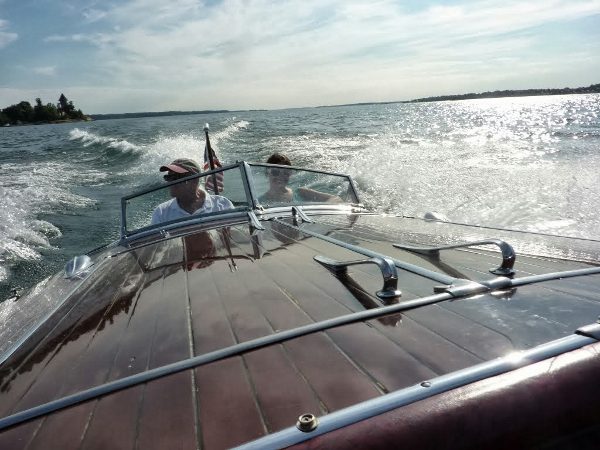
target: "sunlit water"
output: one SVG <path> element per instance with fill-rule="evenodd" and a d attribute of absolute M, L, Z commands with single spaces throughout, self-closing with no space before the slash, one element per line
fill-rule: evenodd
<path fill-rule="evenodd" d="M 476 100 L 469 101 L 316 108 L 114 120 L 83 123 L 0 128 L 0 300 L 9 297 L 11 289 L 27 287 L 60 269 L 68 258 L 118 238 L 120 196 L 160 182 L 157 167 L 179 156 L 201 159 L 204 145 L 203 123 L 210 122 L 212 142 L 224 164 L 241 159 L 263 161 L 275 151 L 287 154 L 295 165 L 351 174 L 356 180 L 363 202 L 374 210 L 417 217 L 433 210 L 456 222 L 600 239 L 600 95 L 579 95 Z"/>

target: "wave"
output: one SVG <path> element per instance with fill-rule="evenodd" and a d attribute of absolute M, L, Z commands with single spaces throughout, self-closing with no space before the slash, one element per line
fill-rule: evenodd
<path fill-rule="evenodd" d="M 189 158 L 202 163 L 205 145 L 205 135 L 196 133 L 172 133 L 159 135 L 153 143 L 140 147 L 140 159 L 138 164 L 133 165 L 122 174 L 124 175 L 149 174 L 153 177 L 159 166 L 178 158 Z M 243 120 L 237 120 L 234 116 L 224 128 L 214 132 L 210 132 L 210 138 L 211 144 L 222 164 L 233 163 L 239 156 L 231 150 L 233 146 L 228 144 L 242 132 L 248 129 L 250 122 Z"/>
<path fill-rule="evenodd" d="M 232 123 L 228 125 L 222 130 L 210 134 L 212 142 L 216 145 L 231 138 L 236 134 L 243 130 L 246 130 L 250 125 L 249 121 L 243 120 L 239 120 L 238 122 L 234 116 L 232 119 Z"/>
<path fill-rule="evenodd" d="M 11 265 L 20 261 L 31 261 L 41 259 L 40 248 L 51 248 L 50 239 L 61 236 L 61 232 L 57 227 L 46 221 L 34 219 L 30 210 L 36 206 L 26 199 L 32 195 L 5 188 L 0 188 L 0 282 L 5 281 L 9 275 L 9 269 Z"/>
<path fill-rule="evenodd" d="M 98 135 L 92 132 L 75 128 L 69 132 L 69 140 L 77 140 L 83 143 L 84 148 L 94 145 L 103 145 L 108 148 L 120 150 L 126 152 L 136 152 L 140 150 L 140 147 L 127 141 L 127 140 L 108 137 Z"/>
<path fill-rule="evenodd" d="M 191 158 L 201 162 L 205 145 L 204 133 L 178 133 L 160 134 L 152 142 L 145 144 L 135 144 L 125 139 L 101 135 L 84 129 L 76 128 L 69 132 L 69 140 L 81 144 L 83 148 L 94 146 L 100 147 L 98 151 L 80 154 L 80 160 L 101 160 L 104 168 L 106 164 L 115 167 L 125 167 L 125 170 L 117 170 L 122 175 L 153 173 L 156 167 L 176 158 Z M 246 130 L 251 124 L 245 120 L 239 120 L 234 117 L 229 119 L 225 126 L 217 131 L 210 133 L 211 144 L 217 151 L 220 159 L 224 164 L 236 159 L 225 150 L 227 142 L 233 139 L 242 131 Z"/>
<path fill-rule="evenodd" d="M 36 162 L 28 161 L 8 163 L 2 166 L 3 171 L 0 175 L 0 282 L 5 281 L 10 275 L 10 267 L 23 261 L 33 261 L 41 259 L 40 249 L 52 249 L 51 240 L 61 236 L 60 229 L 48 221 L 40 219 L 40 215 L 55 214 L 70 214 L 78 208 L 92 206 L 96 201 L 72 192 L 71 187 L 78 181 L 89 185 L 101 179 L 103 174 L 92 171 L 74 170 L 71 162 Z"/>

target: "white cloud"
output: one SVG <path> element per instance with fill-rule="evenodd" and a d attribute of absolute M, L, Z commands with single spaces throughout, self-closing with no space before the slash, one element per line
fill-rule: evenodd
<path fill-rule="evenodd" d="M 582 17 L 600 14 L 600 1 L 596 0 L 572 1 L 558 0 L 536 1 L 511 1 L 501 2 L 489 0 L 459 7 L 433 7 L 422 13 L 418 14 L 419 24 L 427 26 L 443 27 L 443 33 L 467 36 L 496 35 L 523 30 L 554 22 L 575 20 Z"/>
<path fill-rule="evenodd" d="M 111 43 L 112 38 L 108 35 L 103 33 L 96 33 L 92 34 L 83 34 L 61 35 L 51 35 L 44 38 L 43 41 L 47 43 L 62 43 L 66 42 L 79 43 L 84 43 L 94 45 L 100 47 L 104 46 Z"/>
<path fill-rule="evenodd" d="M 37 67 L 33 69 L 33 72 L 40 75 L 48 76 L 52 76 L 56 75 L 56 66 L 43 66 L 41 67 Z"/>
<path fill-rule="evenodd" d="M 102 11 L 92 8 L 83 13 L 86 20 L 104 28 L 102 33 L 50 35 L 43 40 L 57 45 L 67 43 L 93 44 L 88 65 L 107 85 L 119 87 L 119 95 L 102 98 L 124 103 L 111 110 L 235 108 L 279 107 L 386 100 L 398 100 L 436 94 L 435 90 L 454 93 L 463 88 L 474 92 L 483 83 L 499 83 L 491 88 L 501 88 L 501 79 L 516 80 L 516 66 L 535 81 L 535 74 L 560 73 L 558 67 L 568 65 L 569 54 L 536 54 L 542 40 L 537 30 L 548 24 L 571 21 L 590 16 L 600 17 L 600 0 L 549 0 L 545 1 L 489 0 L 407 11 L 405 3 L 392 0 L 357 1 L 321 0 L 288 1 L 264 0 L 224 0 L 211 5 L 197 0 L 133 0 Z M 593 43 L 584 49 L 591 54 L 600 47 Z M 587 73 L 599 65 L 587 62 Z M 110 107 L 98 106 L 98 110 L 110 111 Z"/>
<path fill-rule="evenodd" d="M 3 30 L 8 27 L 9 24 L 7 20 L 0 19 L 0 49 L 1 49 L 7 46 L 18 38 L 18 34 L 6 31 Z"/>
<path fill-rule="evenodd" d="M 105 18 L 108 14 L 106 11 L 100 10 L 94 8 L 90 8 L 85 10 L 82 12 L 83 19 L 84 17 L 85 22 L 90 23 L 96 22 Z"/>

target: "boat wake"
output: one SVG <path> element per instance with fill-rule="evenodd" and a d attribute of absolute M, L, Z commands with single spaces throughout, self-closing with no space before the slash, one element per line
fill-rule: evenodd
<path fill-rule="evenodd" d="M 158 167 L 177 158 L 191 158 L 202 164 L 205 144 L 205 138 L 201 128 L 198 132 L 190 133 L 178 133 L 160 134 L 153 142 L 143 146 L 137 146 L 140 150 L 140 156 L 138 164 L 130 166 L 122 175 L 148 174 L 147 181 L 158 180 Z M 234 162 L 239 156 L 228 151 L 231 147 L 228 143 L 236 138 L 239 133 L 244 131 L 249 127 L 249 122 L 232 118 L 230 123 L 217 132 L 211 133 L 211 144 L 215 149 L 220 160 L 224 165 Z"/>
<path fill-rule="evenodd" d="M 69 132 L 69 139 L 73 141 L 80 141 L 83 145 L 83 147 L 88 147 L 94 145 L 100 145 L 126 152 L 136 151 L 140 149 L 138 146 L 129 142 L 126 140 L 122 140 L 110 137 L 101 136 L 91 132 L 77 128 L 74 129 Z"/>
<path fill-rule="evenodd" d="M 61 232 L 57 227 L 46 221 L 32 219 L 28 204 L 23 195 L 0 186 L 0 283 L 8 278 L 11 266 L 22 261 L 33 261 L 42 259 L 39 249 L 51 249 L 50 239 L 61 236 Z"/>

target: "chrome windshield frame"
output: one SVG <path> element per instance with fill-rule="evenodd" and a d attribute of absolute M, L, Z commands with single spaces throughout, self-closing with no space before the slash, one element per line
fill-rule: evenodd
<path fill-rule="evenodd" d="M 362 207 L 355 183 L 349 175 L 341 173 L 320 170 L 287 165 L 263 163 L 252 163 L 245 163 L 245 164 L 249 170 L 249 178 L 251 182 L 253 193 L 255 193 L 254 184 L 254 178 L 251 172 L 251 167 L 259 167 L 270 168 L 268 167 L 280 168 L 290 170 L 295 170 L 299 171 L 332 176 L 343 178 L 348 182 L 356 203 L 348 202 L 347 205 L 359 206 Z M 267 209 L 258 201 L 258 196 L 254 195 L 253 202 L 256 201 L 255 208 L 262 209 Z M 319 203 L 307 203 L 310 204 L 321 204 Z M 289 208 L 289 205 L 284 207 Z M 326 205 L 326 202 L 322 203 Z"/>
<path fill-rule="evenodd" d="M 120 243 L 126 243 L 132 240 L 136 240 L 141 237 L 196 223 L 202 223 L 214 220 L 218 221 L 236 216 L 246 215 L 250 211 L 254 211 L 260 218 L 267 212 L 273 211 L 291 213 L 293 207 L 299 205 L 280 205 L 272 207 L 266 207 L 260 203 L 256 190 L 254 177 L 252 173 L 253 167 L 278 167 L 286 169 L 332 176 L 342 178 L 348 182 L 351 193 L 357 203 L 348 202 L 339 204 L 311 203 L 304 205 L 307 211 L 325 210 L 355 212 L 359 210 L 364 211 L 354 182 L 350 176 L 344 174 L 313 169 L 309 169 L 293 166 L 262 163 L 251 163 L 244 161 L 236 161 L 236 163 L 190 176 L 132 193 L 121 198 L 121 210 Z M 240 178 L 246 195 L 247 207 L 236 207 L 233 211 L 214 213 L 203 217 L 183 218 L 175 221 L 152 225 L 133 230 L 127 230 L 127 204 L 131 200 L 156 191 L 167 188 L 172 185 L 199 178 L 205 178 L 210 175 L 220 173 L 237 167 L 240 172 Z"/>
<path fill-rule="evenodd" d="M 199 178 L 205 178 L 210 175 L 215 174 L 236 168 L 240 168 L 242 181 L 246 194 L 248 200 L 247 176 L 241 163 L 237 163 L 221 167 L 214 170 L 191 175 L 171 182 L 164 183 L 160 185 L 135 192 L 121 198 L 121 217 L 120 242 L 126 241 L 129 237 L 141 234 L 147 235 L 161 229 L 177 227 L 183 222 L 187 223 L 190 219 L 181 219 L 163 224 L 150 225 L 136 230 L 127 230 L 127 222 L 126 213 L 128 201 L 156 191 L 158 191 L 180 183 Z M 251 208 L 237 208 L 229 213 L 245 213 Z M 219 216 L 223 214 L 215 213 L 206 217 Z"/>

